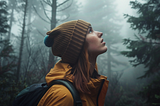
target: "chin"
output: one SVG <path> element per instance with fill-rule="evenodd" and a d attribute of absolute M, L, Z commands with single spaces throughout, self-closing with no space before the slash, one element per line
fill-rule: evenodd
<path fill-rule="evenodd" d="M 105 50 L 100 54 L 107 52 L 107 48 L 106 50 Z"/>
<path fill-rule="evenodd" d="M 104 54 L 107 50 L 107 47 L 105 45 L 103 52 Z"/>
<path fill-rule="evenodd" d="M 106 48 L 100 51 L 99 54 L 99 55 L 105 53 L 107 50 L 107 46 Z"/>

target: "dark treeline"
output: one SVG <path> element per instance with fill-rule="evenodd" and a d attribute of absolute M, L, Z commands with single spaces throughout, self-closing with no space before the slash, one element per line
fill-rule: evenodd
<path fill-rule="evenodd" d="M 10 106 L 16 96 L 21 90 L 34 83 L 45 82 L 45 76 L 59 59 L 59 58 L 53 56 L 50 49 L 43 44 L 43 40 L 47 31 L 52 29 L 61 23 L 72 20 L 82 19 L 91 23 L 94 30 L 97 30 L 103 32 L 103 37 L 106 43 L 108 50 L 106 53 L 98 57 L 98 63 L 99 73 L 108 77 L 109 83 L 109 88 L 106 97 L 105 106 L 159 106 L 160 104 L 160 55 L 160 0 L 147 0 L 143 3 L 137 1 L 130 1 L 131 8 L 137 11 L 136 16 L 131 16 L 131 14 L 124 14 L 123 18 L 117 15 L 118 13 L 116 0 L 86 0 L 83 4 L 77 0 L 0 0 L 0 81 L 0 106 Z M 134 36 L 135 39 L 128 38 L 124 39 L 120 32 L 123 26 L 124 25 L 120 22 L 126 18 L 130 26 L 130 28 L 138 34 L 131 33 L 127 33 L 128 36 Z M 127 48 L 125 50 L 121 49 L 122 45 Z"/>

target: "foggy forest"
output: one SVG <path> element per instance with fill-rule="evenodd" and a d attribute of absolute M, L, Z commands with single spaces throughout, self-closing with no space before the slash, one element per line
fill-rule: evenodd
<path fill-rule="evenodd" d="M 45 76 L 54 65 L 60 58 L 52 55 L 51 48 L 46 47 L 44 44 L 44 37 L 46 36 L 46 32 L 65 22 L 73 20 L 81 19 L 91 23 L 93 29 L 104 33 L 102 37 L 106 43 L 107 48 L 107 52 L 99 56 L 97 61 L 99 74 L 107 76 L 109 84 L 104 106 L 160 106 L 160 0 L 0 0 L 0 73 L 0 106 L 12 106 L 13 101 L 18 93 L 25 88 L 35 83 L 45 82 Z"/>

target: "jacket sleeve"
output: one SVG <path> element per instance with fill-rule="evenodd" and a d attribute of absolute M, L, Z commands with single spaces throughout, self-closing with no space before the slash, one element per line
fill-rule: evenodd
<path fill-rule="evenodd" d="M 71 93 L 70 92 L 65 86 L 61 85 L 53 85 L 45 94 L 41 99 L 37 106 L 74 106 L 74 101 Z"/>

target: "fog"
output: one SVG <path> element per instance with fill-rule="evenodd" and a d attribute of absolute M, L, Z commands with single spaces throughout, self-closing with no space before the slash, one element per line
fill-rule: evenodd
<path fill-rule="evenodd" d="M 97 61 L 98 69 L 98 73 L 107 77 L 109 81 L 108 91 L 105 100 L 104 106 L 152 106 L 151 104 L 155 103 L 159 103 L 153 98 L 153 102 L 149 101 L 150 96 L 145 96 L 146 93 L 144 89 L 148 90 L 146 86 L 153 81 L 154 78 L 159 75 L 159 60 L 155 59 L 160 57 L 157 55 L 159 48 L 159 27 L 158 25 L 151 31 L 150 27 L 142 26 L 142 27 L 138 24 L 136 24 L 139 20 L 131 19 L 127 22 L 129 18 L 133 16 L 138 18 L 144 15 L 136 11 L 139 9 L 134 9 L 130 3 L 131 1 L 141 3 L 141 5 L 152 0 L 82 0 L 55 0 L 56 5 L 56 12 L 52 12 L 54 8 L 51 5 L 54 0 L 6 0 L 6 5 L 5 10 L 9 13 L 6 15 L 8 27 L 6 32 L 1 32 L 1 40 L 8 40 L 12 46 L 13 50 L 8 53 L 5 48 L 4 44 L 1 43 L 1 54 L 4 52 L 9 55 L 5 56 L 1 55 L 1 73 L 0 79 L 3 81 L 0 85 L 4 85 L 0 88 L 2 91 L 0 94 L 4 95 L 1 97 L 6 97 L 1 106 L 10 106 L 15 97 L 21 90 L 30 85 L 36 83 L 45 82 L 45 76 L 54 65 L 61 58 L 54 56 L 50 57 L 51 52 L 51 48 L 46 47 L 43 42 L 46 32 L 67 21 L 82 19 L 90 23 L 94 30 L 99 31 L 103 33 L 102 37 L 106 43 L 107 48 L 107 52 L 104 53 L 98 56 Z M 153 24 L 152 22 L 148 24 L 156 25 L 156 23 L 160 23 L 159 18 L 160 14 L 158 12 L 151 16 L 157 17 L 153 20 L 158 20 Z M 154 59 L 148 59 L 149 63 L 143 60 L 150 56 L 153 50 L 156 50 L 153 53 L 155 57 Z M 143 18 L 142 17 L 141 21 L 146 23 L 153 18 Z M 144 57 L 143 51 L 147 50 L 143 44 L 146 44 L 148 48 L 148 51 Z M 123 39 L 129 39 L 128 44 L 123 44 L 126 43 Z M 156 32 L 150 35 L 150 31 L 153 32 L 154 29 Z M 127 13 L 129 16 L 126 19 L 125 16 Z M 152 94 L 154 95 L 159 95 L 157 92 Z M 149 41 L 152 46 L 147 45 Z M 152 7 L 147 3 L 148 8 Z M 144 47 L 138 51 L 137 48 L 142 48 L 140 47 Z M 150 50 L 155 47 L 157 47 L 157 49 Z M 154 6 L 157 3 L 152 2 Z M 146 77 L 138 78 L 144 75 Z M 138 94 L 141 90 L 141 96 Z M 135 21 L 136 25 L 132 25 Z M 138 41 L 135 43 L 130 41 Z M 135 49 L 131 47 L 135 45 Z M 12 90 L 13 94 L 9 94 Z M 155 0 L 155 2 L 160 3 L 160 2 Z M 157 6 L 157 11 L 158 11 L 159 7 Z M 153 10 L 152 12 L 156 11 L 152 8 Z M 138 64 L 135 67 L 134 64 Z M 5 86 L 9 84 L 9 87 Z M 157 98 L 159 101 L 159 96 Z M 0 0 L 1 2 L 4 0 Z M 133 61 L 132 63 L 129 61 Z M 154 34 L 156 37 L 155 39 Z M 137 59 L 134 61 L 132 60 Z M 5 92 L 4 94 L 3 89 Z"/>

